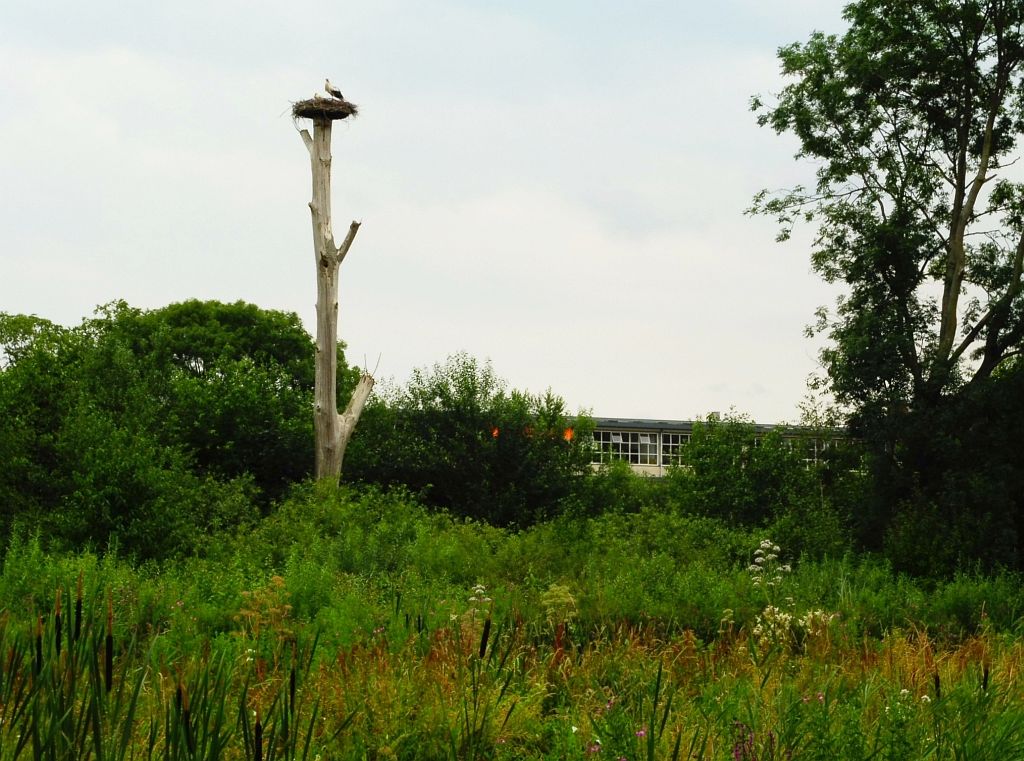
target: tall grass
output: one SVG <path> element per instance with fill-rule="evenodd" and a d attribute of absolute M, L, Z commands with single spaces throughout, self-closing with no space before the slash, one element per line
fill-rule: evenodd
<path fill-rule="evenodd" d="M 855 639 L 838 624 L 799 643 L 766 642 L 739 628 L 706 643 L 691 632 L 665 638 L 654 625 L 622 625 L 582 638 L 574 626 L 513 616 L 494 621 L 490 604 L 467 600 L 462 614 L 431 629 L 410 625 L 403 636 L 391 638 L 407 620 L 400 602 L 393 611 L 394 626 L 330 653 L 321 652 L 314 632 L 285 616 L 269 621 L 270 632 L 240 624 L 241 651 L 229 640 L 211 640 L 205 649 L 170 662 L 155 657 L 154 638 L 113 641 L 106 593 L 93 589 L 78 613 L 17 622 L 8 615 L 0 626 L 0 651 L 6 653 L 0 678 L 0 758 L 186 759 L 529 758 L 543 759 L 604 757 L 633 759 L 902 758 L 974 759 L 1023 757 L 1024 751 L 1024 703 L 1019 676 L 1024 646 L 1015 640 L 987 633 L 950 646 L 935 642 L 924 632 Z"/>
<path fill-rule="evenodd" d="M 701 519 L 644 513 L 559 521 L 512 533 L 425 512 L 401 495 L 339 493 L 298 498 L 246 537 L 222 537 L 209 555 L 168 566 L 136 566 L 112 554 L 47 555 L 38 541 L 14 541 L 0 571 L 0 758 L 65 759 L 597 759 L 951 759 L 1024 758 L 1023 646 L 1016 636 L 1024 593 L 1014 576 L 963 575 L 936 583 L 901 577 L 870 557 L 803 562 L 780 553 L 792 569 L 767 595 L 746 568 L 762 538 Z"/>

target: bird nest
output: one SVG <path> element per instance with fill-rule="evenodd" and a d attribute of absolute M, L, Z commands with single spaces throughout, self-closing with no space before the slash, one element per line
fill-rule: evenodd
<path fill-rule="evenodd" d="M 356 105 L 345 100 L 330 98 L 315 97 L 310 99 L 296 102 L 292 104 L 292 113 L 294 118 L 304 118 L 327 121 L 344 119 L 358 114 L 358 109 Z"/>

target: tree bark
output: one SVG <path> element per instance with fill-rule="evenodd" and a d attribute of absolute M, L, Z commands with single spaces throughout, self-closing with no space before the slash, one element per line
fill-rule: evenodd
<path fill-rule="evenodd" d="M 966 247 L 965 238 L 968 226 L 974 216 L 976 203 L 982 187 L 988 180 L 988 169 L 991 158 L 995 121 L 999 106 L 993 106 L 987 116 L 981 157 L 969 190 L 964 187 L 957 187 L 957 198 L 965 194 L 966 198 L 961 205 L 954 205 L 948 248 L 943 290 L 937 360 L 945 366 L 952 351 L 959 327 L 959 315 L 958 306 L 966 270 Z M 962 146 L 961 163 L 966 163 L 967 145 Z"/>
<path fill-rule="evenodd" d="M 345 450 L 374 384 L 371 374 L 363 373 L 343 414 L 339 414 L 337 408 L 338 282 L 339 268 L 352 243 L 360 225 L 353 221 L 340 248 L 335 244 L 331 223 L 331 199 L 330 182 L 331 160 L 331 120 L 315 120 L 312 139 L 306 129 L 300 133 L 310 155 L 312 175 L 312 199 L 310 204 L 317 273 L 317 312 L 314 407 L 315 453 L 315 476 L 317 480 L 332 479 L 336 484 L 340 478 Z"/>

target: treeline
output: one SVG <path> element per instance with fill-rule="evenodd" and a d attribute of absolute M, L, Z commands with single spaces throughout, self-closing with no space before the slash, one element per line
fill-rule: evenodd
<path fill-rule="evenodd" d="M 141 558 L 165 558 L 205 552 L 221 532 L 247 531 L 274 512 L 292 488 L 312 476 L 313 343 L 295 314 L 264 310 L 250 304 L 190 301 L 147 312 L 120 302 L 104 306 L 78 327 L 66 328 L 33 316 L 0 315 L 0 530 L 37 535 L 55 549 L 107 548 Z M 756 437 L 753 424 L 740 416 L 698 424 L 683 454 L 683 464 L 664 479 L 640 478 L 621 461 L 596 471 L 590 465 L 593 422 L 586 414 L 573 414 L 555 393 L 533 394 L 508 388 L 488 364 L 459 353 L 432 368 L 416 371 L 404 386 L 382 387 L 366 409 L 348 451 L 343 478 L 347 483 L 405 491 L 421 503 L 459 518 L 519 529 L 559 516 L 583 518 L 648 509 L 714 519 L 736 528 L 763 529 L 793 552 L 816 558 L 865 549 L 888 557 L 897 569 L 940 575 L 967 566 L 1020 568 L 1017 528 L 1021 490 L 1011 488 L 1024 472 L 1012 443 L 1015 403 L 1005 399 L 1003 418 L 956 416 L 919 430 L 935 451 L 925 464 L 961 486 L 941 492 L 953 521 L 911 520 L 916 513 L 904 502 L 885 502 L 890 455 L 879 456 L 869 440 L 829 448 L 814 466 L 777 431 Z M 339 346 L 342 404 L 359 376 L 347 366 Z"/>
<path fill-rule="evenodd" d="M 810 262 L 816 274 L 839 289 L 835 304 L 818 310 L 809 332 L 822 337 L 820 384 L 854 434 L 864 442 L 870 486 L 863 503 L 859 541 L 917 573 L 934 573 L 976 561 L 1020 567 L 1024 482 L 1024 183 L 1008 168 L 1020 161 L 1024 122 L 1024 4 L 987 0 L 924 3 L 889 0 L 856 0 L 844 9 L 845 30 L 835 34 L 818 33 L 777 49 L 783 88 L 769 97 L 751 99 L 759 124 L 797 141 L 796 158 L 807 163 L 809 183 L 756 194 L 751 211 L 775 218 L 780 241 L 788 238 L 796 225 L 811 226 Z"/>
<path fill-rule="evenodd" d="M 191 553 L 213 532 L 251 524 L 269 513 L 290 487 L 312 475 L 314 344 L 295 314 L 260 309 L 250 304 L 190 301 L 146 312 L 120 302 L 107 305 L 77 327 L 66 328 L 33 316 L 0 315 L 0 494 L 0 529 L 37 531 L 49 541 L 70 547 L 118 545 L 121 550 L 145 558 Z M 557 514 L 576 488 L 575 479 L 589 472 L 588 420 L 568 413 L 563 400 L 550 393 L 535 395 L 507 389 L 489 368 L 462 354 L 431 370 L 416 373 L 405 388 L 384 389 L 366 411 L 346 460 L 346 480 L 406 488 L 430 505 L 467 517 L 503 525 L 526 524 Z M 339 397 L 343 405 L 359 374 L 347 366 L 339 346 Z"/>

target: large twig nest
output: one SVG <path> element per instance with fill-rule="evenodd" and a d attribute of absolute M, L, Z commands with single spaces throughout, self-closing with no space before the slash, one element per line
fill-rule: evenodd
<path fill-rule="evenodd" d="M 292 112 L 294 118 L 306 118 L 316 120 L 338 120 L 357 115 L 359 110 L 356 105 L 345 100 L 330 98 L 315 97 L 293 103 Z"/>

